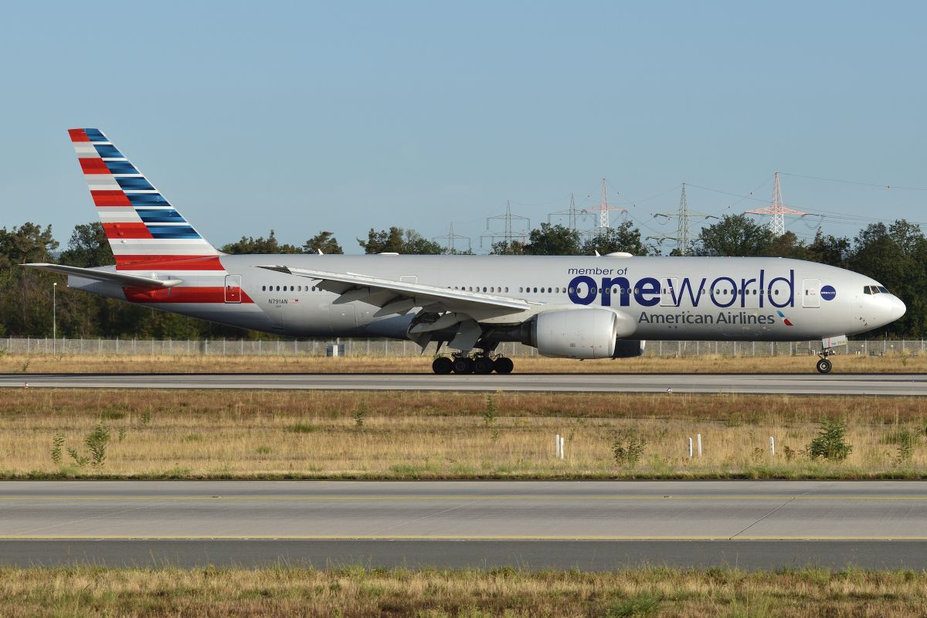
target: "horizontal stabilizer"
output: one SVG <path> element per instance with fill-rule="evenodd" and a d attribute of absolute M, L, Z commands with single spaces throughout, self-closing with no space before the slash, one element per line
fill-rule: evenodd
<path fill-rule="evenodd" d="M 160 280 L 148 277 L 127 274 L 110 270 L 102 270 L 47 263 L 30 263 L 23 266 L 56 273 L 80 277 L 88 279 L 115 283 L 126 286 L 156 289 L 169 288 L 180 284 L 183 280 L 176 279 Z"/>

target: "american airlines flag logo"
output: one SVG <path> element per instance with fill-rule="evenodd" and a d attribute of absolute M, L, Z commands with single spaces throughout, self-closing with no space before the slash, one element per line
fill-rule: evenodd
<path fill-rule="evenodd" d="M 114 254 L 118 269 L 161 269 L 163 263 L 169 263 L 168 268 L 191 270 L 224 270 L 218 259 L 202 260 L 206 256 L 218 256 L 218 251 L 207 242 L 148 180 L 98 129 L 85 128 L 68 130 L 95 205 Z M 198 263 L 177 267 L 177 263 L 192 259 Z"/>

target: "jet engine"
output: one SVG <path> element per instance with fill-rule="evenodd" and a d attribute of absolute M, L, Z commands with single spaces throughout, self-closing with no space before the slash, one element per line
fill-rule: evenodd
<path fill-rule="evenodd" d="M 585 309 L 549 311 L 538 314 L 531 324 L 528 344 L 536 347 L 541 355 L 548 356 L 584 359 L 609 358 L 614 355 L 618 338 L 625 335 L 629 327 L 633 333 L 634 325 L 629 318 L 612 310 L 601 308 L 585 308 Z"/>

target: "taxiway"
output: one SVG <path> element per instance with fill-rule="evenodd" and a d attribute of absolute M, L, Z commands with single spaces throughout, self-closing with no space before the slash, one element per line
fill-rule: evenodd
<path fill-rule="evenodd" d="M 824 376 L 813 374 L 520 374 L 500 375 L 366 374 L 2 374 L 0 378 L 0 388 L 120 388 L 143 389 L 359 390 L 474 391 L 492 392 L 497 391 L 651 393 L 655 392 L 763 394 L 921 396 L 927 395 L 927 374 L 833 374 Z"/>
<path fill-rule="evenodd" d="M 348 563 L 375 566 L 485 567 L 506 564 L 523 567 L 600 569 L 639 565 L 707 566 L 720 565 L 759 568 L 806 566 L 927 569 L 927 482 L 726 481 L 722 482 L 151 482 L 101 481 L 97 482 L 0 482 L 0 564 L 67 564 L 78 562 L 119 565 L 243 565 L 308 563 L 317 566 Z"/>

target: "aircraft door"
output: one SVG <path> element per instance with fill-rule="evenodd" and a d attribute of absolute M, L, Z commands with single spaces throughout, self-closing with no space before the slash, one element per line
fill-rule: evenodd
<path fill-rule="evenodd" d="M 225 279 L 224 300 L 226 304 L 241 304 L 241 275 L 226 275 Z"/>
<path fill-rule="evenodd" d="M 818 279 L 804 279 L 802 282 L 802 307 L 813 308 L 820 307 L 820 293 L 821 281 Z"/>

